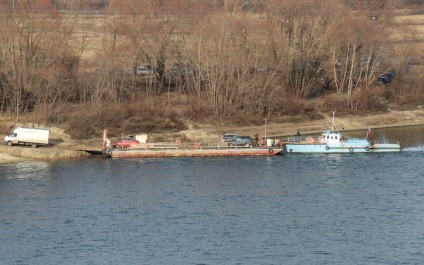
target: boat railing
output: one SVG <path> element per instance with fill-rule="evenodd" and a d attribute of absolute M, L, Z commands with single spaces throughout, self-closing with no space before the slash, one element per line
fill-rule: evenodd
<path fill-rule="evenodd" d="M 170 143 L 141 143 L 136 146 L 135 146 L 130 149 L 179 149 L 178 144 Z"/>
<path fill-rule="evenodd" d="M 184 143 L 170 143 L 165 142 L 161 143 L 141 143 L 137 145 L 133 146 L 127 149 L 139 149 L 137 150 L 144 149 L 146 150 L 151 149 L 160 149 L 158 150 L 167 149 L 208 149 L 235 148 L 247 148 L 244 146 L 240 146 L 230 147 L 227 143 L 217 142 L 206 142 Z"/>
<path fill-rule="evenodd" d="M 204 143 L 200 143 L 200 147 L 198 148 L 207 149 L 214 149 L 219 148 L 217 149 L 224 148 L 251 148 L 255 145 L 249 146 L 231 146 L 227 143 L 217 142 L 206 142 Z"/>
<path fill-rule="evenodd" d="M 220 148 L 228 148 L 228 144 L 227 143 L 219 142 L 204 142 L 200 143 L 200 148 L 207 148 L 205 149 L 209 148 L 211 149 Z"/>
<path fill-rule="evenodd" d="M 228 143 L 218 142 L 205 142 L 183 143 L 168 143 L 164 142 L 162 143 L 140 143 L 140 144 L 123 149 L 124 150 L 133 150 L 131 149 L 138 150 L 142 149 L 147 150 L 151 150 L 155 149 L 159 150 L 170 149 L 229 149 L 227 148 L 238 149 L 257 147 L 255 145 L 249 146 L 229 146 Z"/>
<path fill-rule="evenodd" d="M 288 137 L 287 142 L 290 143 L 325 143 L 325 140 L 321 137 L 323 136 L 306 136 L 300 137 L 300 142 L 298 138 L 298 137 L 294 136 L 296 137 Z"/>
<path fill-rule="evenodd" d="M 300 139 L 296 136 L 294 137 L 288 137 L 287 142 L 292 143 L 301 142 L 305 142 L 307 138 L 308 137 L 300 137 Z"/>

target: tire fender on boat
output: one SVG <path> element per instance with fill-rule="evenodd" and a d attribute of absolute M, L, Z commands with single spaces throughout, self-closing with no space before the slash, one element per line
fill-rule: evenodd
<path fill-rule="evenodd" d="M 366 147 L 365 148 L 365 149 L 367 152 L 370 151 L 370 147 L 368 146 Z"/>
<path fill-rule="evenodd" d="M 324 148 L 327 150 L 330 150 L 330 147 L 328 145 Z"/>
<path fill-rule="evenodd" d="M 194 143 L 194 148 L 196 149 L 200 148 L 200 143 L 196 143 L 198 142 Z"/>
<path fill-rule="evenodd" d="M 112 154 L 112 152 L 110 148 L 106 148 L 105 150 L 105 154 L 110 155 Z"/>
<path fill-rule="evenodd" d="M 350 149 L 349 147 L 349 151 L 352 152 L 355 150 L 351 147 Z"/>

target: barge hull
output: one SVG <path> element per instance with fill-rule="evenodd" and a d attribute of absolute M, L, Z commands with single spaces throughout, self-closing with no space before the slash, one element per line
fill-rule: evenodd
<path fill-rule="evenodd" d="M 158 150 L 146 149 L 115 150 L 112 150 L 109 154 L 110 157 L 115 158 L 131 158 L 154 157 L 213 157 L 236 156 L 270 156 L 282 154 L 283 150 L 282 148 L 234 148 L 236 149 L 228 148 L 221 149 L 162 149 Z"/>

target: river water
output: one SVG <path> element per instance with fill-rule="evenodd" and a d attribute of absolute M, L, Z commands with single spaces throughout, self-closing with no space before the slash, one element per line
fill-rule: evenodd
<path fill-rule="evenodd" d="M 0 165 L 0 250 L 1 264 L 353 264 L 423 264 L 424 260 L 424 147 L 423 126 L 416 127 L 373 130 L 371 137 L 378 139 L 399 139 L 403 148 L 402 153 L 374 154 L 303 155 L 293 154 L 271 157 L 193 158 L 128 159 L 114 159 L 96 158 L 55 162 L 25 162 Z"/>

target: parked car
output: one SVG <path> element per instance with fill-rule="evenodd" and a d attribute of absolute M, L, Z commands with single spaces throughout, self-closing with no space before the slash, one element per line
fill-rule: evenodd
<path fill-rule="evenodd" d="M 147 75 L 149 75 L 153 73 L 153 69 L 152 71 L 151 67 L 139 66 L 138 68 L 137 66 L 136 73 L 136 74 Z"/>
<path fill-rule="evenodd" d="M 233 146 L 232 147 L 236 146 L 240 146 L 251 147 L 253 143 L 253 141 L 251 137 L 249 136 L 238 136 L 232 140 L 228 142 L 229 146 Z"/>
<path fill-rule="evenodd" d="M 225 134 L 221 137 L 221 141 L 224 142 L 228 142 L 234 140 L 237 136 L 237 134 Z"/>
<path fill-rule="evenodd" d="M 123 149 L 131 147 L 139 144 L 139 141 L 131 137 L 127 138 L 124 138 L 120 140 L 114 142 L 112 145 L 113 148 L 118 148 Z"/>
<path fill-rule="evenodd" d="M 393 73 L 389 72 L 387 73 L 382 74 L 379 76 L 379 80 L 385 84 L 390 83 L 391 83 L 392 79 L 396 76 Z"/>

